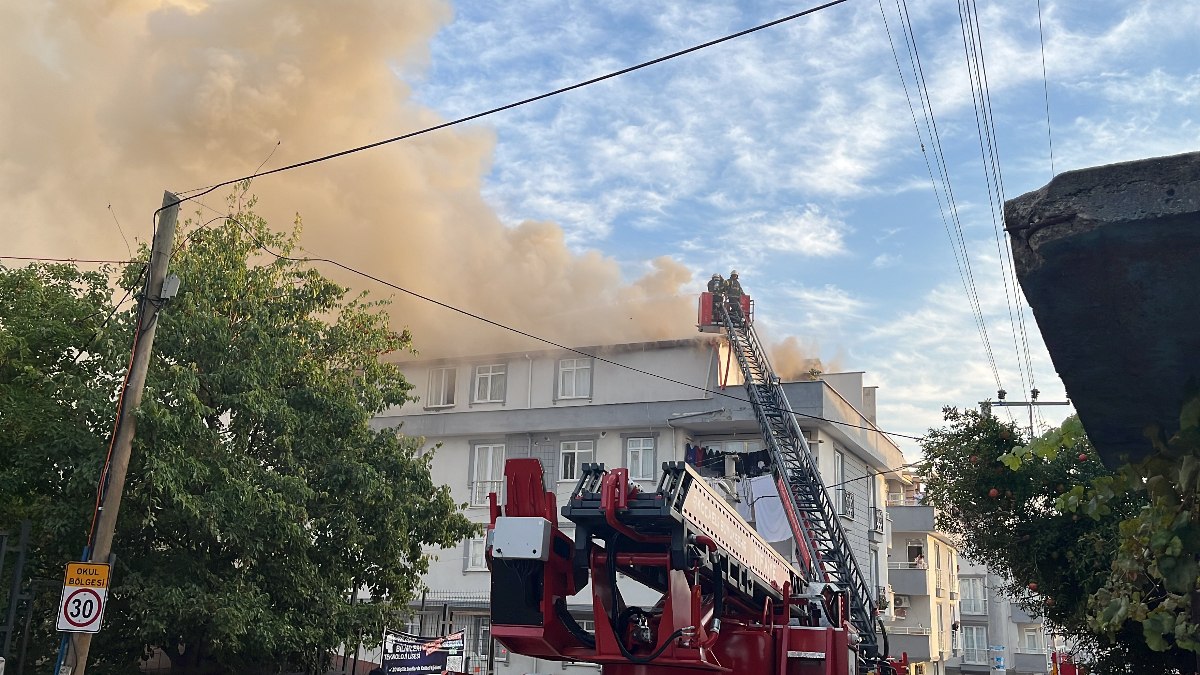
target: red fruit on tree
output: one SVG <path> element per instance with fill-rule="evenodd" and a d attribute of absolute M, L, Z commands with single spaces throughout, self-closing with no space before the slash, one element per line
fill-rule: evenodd
<path fill-rule="evenodd" d="M 1087 461 L 1088 457 L 1089 456 L 1085 453 L 1080 453 L 1078 456 L 1079 462 L 1083 462 Z"/>
<path fill-rule="evenodd" d="M 1038 588 L 1038 584 L 1035 582 L 1030 582 L 1027 586 L 1028 589 L 1033 592 L 1037 592 Z"/>
<path fill-rule="evenodd" d="M 989 497 L 993 498 L 997 498 L 998 497 L 1000 493 L 998 489 L 996 488 L 991 488 L 988 493 Z"/>
<path fill-rule="evenodd" d="M 980 458 L 976 455 L 971 455 L 969 459 L 971 463 L 978 463 L 979 459 Z"/>

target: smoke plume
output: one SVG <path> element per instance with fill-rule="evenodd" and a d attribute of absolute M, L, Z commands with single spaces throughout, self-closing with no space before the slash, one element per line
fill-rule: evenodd
<path fill-rule="evenodd" d="M 452 18 L 448 4 L 435 0 L 326 2 L 322 0 L 209 2 L 201 0 L 56 1 L 0 3 L 0 87 L 0 196 L 5 204 L 5 253 L 9 255 L 121 259 L 128 255 L 113 216 L 130 238 L 147 239 L 163 189 L 184 190 L 251 173 L 279 144 L 266 169 L 441 123 L 442 116 L 411 101 L 408 88 L 395 73 L 417 71 L 428 58 L 427 46 L 434 33 Z M 507 228 L 481 198 L 481 181 L 489 169 L 495 138 L 484 126 L 452 128 L 344 158 L 260 179 L 250 189 L 261 198 L 259 210 L 277 228 L 289 227 L 298 212 L 304 219 L 302 245 L 311 254 L 336 259 L 412 290 L 555 341 L 577 346 L 694 336 L 695 286 L 691 272 L 667 257 L 646 261 L 644 275 L 624 282 L 616 261 L 594 252 L 572 253 L 557 225 L 538 221 Z M 409 327 L 424 355 L 528 348 L 513 334 L 367 282 L 322 269 L 341 282 L 395 299 L 392 315 L 397 328 Z M 203 199 L 212 209 L 198 214 L 204 221 L 226 211 L 221 193 Z"/>

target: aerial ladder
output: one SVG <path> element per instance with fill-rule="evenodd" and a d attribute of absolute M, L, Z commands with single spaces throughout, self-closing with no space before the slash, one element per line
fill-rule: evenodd
<path fill-rule="evenodd" d="M 491 574 L 491 635 L 513 652 L 550 660 L 598 663 L 606 675 L 712 675 L 724 673 L 763 675 L 893 675 L 907 671 L 905 660 L 889 662 L 873 603 L 794 414 L 752 328 L 750 298 L 703 293 L 700 300 L 701 331 L 724 331 L 744 376 L 747 393 L 773 461 L 772 473 L 798 548 L 799 569 L 767 543 L 694 468 L 682 462 L 665 462 L 655 490 L 642 490 L 624 468 L 606 469 L 602 463 L 584 464 L 575 487 L 560 511 L 554 491 L 547 490 L 541 462 L 533 457 L 506 461 L 503 505 L 495 492 L 490 495 L 486 555 Z M 567 600 L 589 590 L 594 629 L 586 630 L 569 610 Z M 621 578 L 637 582 L 658 596 L 654 603 L 638 605 L 625 601 Z M 560 528 L 559 514 L 574 525 L 573 538 Z"/>

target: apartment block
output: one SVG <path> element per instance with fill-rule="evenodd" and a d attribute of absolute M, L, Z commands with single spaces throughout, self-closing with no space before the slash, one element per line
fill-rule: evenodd
<path fill-rule="evenodd" d="M 760 532 L 777 531 L 779 523 L 762 522 L 764 511 L 747 498 L 743 481 L 764 468 L 763 443 L 735 361 L 732 366 L 723 340 L 707 336 L 695 339 L 598 346 L 405 362 L 401 367 L 421 398 L 380 416 L 374 423 L 425 438 L 425 449 L 434 453 L 433 480 L 449 486 L 474 522 L 487 522 L 487 494 L 503 489 L 503 463 L 511 457 L 537 457 L 544 467 L 547 484 L 561 506 L 574 487 L 582 464 L 592 462 L 629 469 L 631 477 L 647 490 L 655 489 L 663 461 L 690 461 Z M 885 510 L 885 482 L 902 478 L 892 469 L 905 463 L 900 450 L 875 427 L 875 389 L 863 385 L 863 372 L 821 374 L 818 379 L 783 383 L 790 403 L 813 450 L 860 567 L 881 598 L 887 596 L 889 532 Z M 416 604 L 409 629 L 429 636 L 466 629 L 472 673 L 585 673 L 593 666 L 540 661 L 507 652 L 488 637 L 489 579 L 481 536 L 452 548 L 429 551 L 436 556 L 424 581 L 427 589 Z M 571 612 L 585 629 L 592 625 L 590 590 L 586 589 L 567 603 Z M 658 595 L 625 579 L 621 589 L 631 603 L 652 603 Z M 790 533 L 772 544 L 784 555 L 795 559 Z M 560 526 L 571 536 L 572 523 L 560 519 Z"/>
<path fill-rule="evenodd" d="M 959 567 L 959 648 L 948 662 L 948 672 L 956 674 L 980 673 L 1035 674 L 1043 675 L 1050 672 L 1048 646 L 1045 627 L 1041 619 L 1030 615 L 1001 593 L 1002 579 L 979 564 L 963 558 Z"/>
<path fill-rule="evenodd" d="M 889 638 L 889 655 L 896 656 L 906 654 L 911 664 L 909 675 L 945 675 L 957 645 L 958 632 L 954 630 L 959 587 L 957 572 L 959 561 L 958 551 L 946 535 L 936 529 L 934 508 L 922 503 L 919 477 L 909 473 L 887 481 L 887 513 L 891 523 L 891 546 L 887 565 L 892 594 L 889 620 L 886 626 Z"/>

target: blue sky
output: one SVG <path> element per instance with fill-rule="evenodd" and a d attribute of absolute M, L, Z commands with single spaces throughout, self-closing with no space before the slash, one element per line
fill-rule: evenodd
<path fill-rule="evenodd" d="M 589 87 L 418 138 L 254 181 L 260 212 L 281 230 L 302 215 L 304 248 L 440 300 L 577 346 L 692 334 L 693 297 L 711 274 L 736 268 L 758 304 L 758 327 L 768 342 L 792 338 L 831 369 L 867 371 L 867 384 L 878 385 L 882 428 L 918 436 L 940 423 L 943 405 L 970 406 L 995 394 L 996 379 L 975 322 L 904 89 L 924 122 L 895 1 L 882 4 L 902 64 L 899 75 L 878 1 L 850 0 L 833 8 Z M 145 239 L 163 191 L 206 185 L 394 136 L 562 87 L 807 9 L 809 4 L 762 1 L 451 2 L 447 0 L 295 0 L 143 0 L 99 5 L 0 2 L 0 191 L 4 255 L 122 258 Z M 1004 194 L 1010 198 L 1043 185 L 1052 177 L 1043 88 L 1048 86 L 1055 170 L 1197 150 L 1200 97 L 1200 4 L 1191 0 L 1042 2 L 1047 79 L 1043 80 L 1036 0 L 977 2 Z M 1020 326 L 1006 298 L 998 218 L 989 201 L 956 1 L 928 0 L 908 7 L 997 373 L 1012 400 L 1026 399 Z M 420 348 L 508 349 L 507 334 L 324 267 L 347 285 L 395 297 L 393 320 L 412 329 Z M 1034 379 L 1044 401 L 1065 398 L 1030 314 L 1024 314 Z M 183 216 L 207 220 L 225 211 L 216 193 L 186 207 Z M 1055 424 L 1067 411 L 1048 407 L 1042 415 Z"/>
<path fill-rule="evenodd" d="M 614 255 L 628 275 L 640 274 L 650 256 L 669 255 L 700 274 L 737 268 L 758 303 L 761 330 L 776 338 L 793 334 L 834 368 L 868 371 L 868 382 L 881 385 L 881 425 L 917 436 L 938 421 L 942 404 L 968 406 L 995 395 L 995 381 L 968 302 L 877 3 L 853 1 L 700 52 L 490 118 L 497 144 L 483 193 L 506 223 L 543 219 L 561 224 L 572 247 Z M 1052 177 L 1045 97 L 1048 88 L 1055 171 L 1197 149 L 1200 59 L 1194 36 L 1200 8 L 1188 2 L 1042 2 L 1046 81 L 1043 76 L 1036 0 L 977 4 L 1004 193 L 1008 199 L 1043 185 Z M 800 3 L 645 2 L 542 2 L 512 3 L 458 2 L 453 21 L 434 36 L 427 68 L 402 71 L 417 100 L 452 119 L 633 64 L 804 9 Z M 1019 370 L 1024 348 L 1006 296 L 996 234 L 1001 215 L 991 210 L 956 2 L 921 2 L 908 8 L 997 369 L 1011 400 L 1029 400 Z M 1043 400 L 1064 400 L 1064 392 L 1022 298 L 1034 379 Z M 894 2 L 883 5 L 920 124 L 925 125 Z M 1045 421 L 1058 422 L 1066 408 L 1043 408 Z"/>

